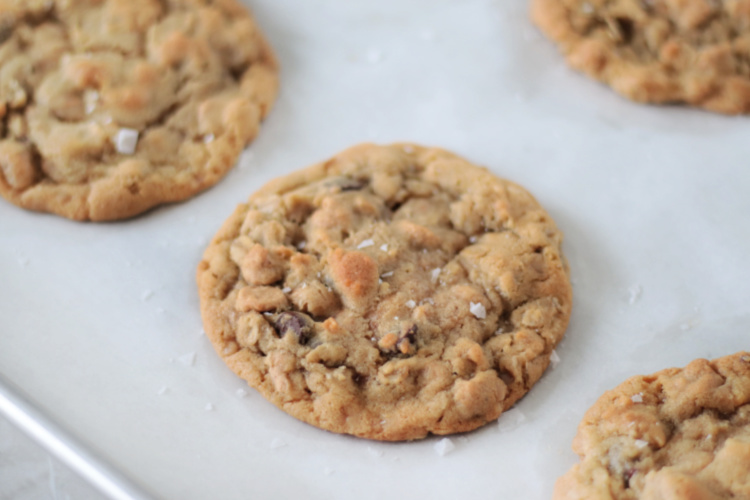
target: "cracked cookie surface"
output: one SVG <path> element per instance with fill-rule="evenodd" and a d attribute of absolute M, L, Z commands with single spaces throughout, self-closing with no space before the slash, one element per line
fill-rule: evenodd
<path fill-rule="evenodd" d="M 634 377 L 603 395 L 585 415 L 572 447 L 581 457 L 581 462 L 557 481 L 554 500 L 600 499 L 627 500 L 710 500 L 750 498 L 750 353 L 742 352 L 712 361 L 698 359 L 681 369 L 669 369 L 647 376 Z"/>
<path fill-rule="evenodd" d="M 329 160 L 270 182 L 237 209 L 213 239 L 198 268 L 197 277 L 205 331 L 227 365 L 273 403 L 296 418 L 331 431 L 382 440 L 406 440 L 472 430 L 496 418 L 524 395 L 544 373 L 553 349 L 565 333 L 572 301 L 567 265 L 560 249 L 562 234 L 529 192 L 445 151 L 410 145 L 359 145 Z"/>
<path fill-rule="evenodd" d="M 617 92 L 635 101 L 653 103 L 683 103 L 721 113 L 737 114 L 750 112 L 750 0 L 532 0 L 531 17 L 545 34 L 558 44 L 570 66 L 609 85 Z"/>
<path fill-rule="evenodd" d="M 0 0 L 0 195 L 26 209 L 47 212 L 78 220 L 114 220 L 134 216 L 158 204 L 186 199 L 218 182 L 232 168 L 243 148 L 256 136 L 260 123 L 274 103 L 278 85 L 276 60 L 248 11 L 235 0 Z"/>

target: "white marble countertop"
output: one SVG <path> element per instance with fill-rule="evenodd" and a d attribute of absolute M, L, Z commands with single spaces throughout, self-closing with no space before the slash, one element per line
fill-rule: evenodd
<path fill-rule="evenodd" d="M 348 498 L 357 490 L 361 499 L 416 496 L 548 499 L 555 479 L 576 461 L 569 447 L 582 413 L 605 391 L 629 376 L 749 348 L 750 340 L 750 167 L 750 118 L 720 116 L 694 110 L 635 105 L 566 68 L 555 49 L 527 22 L 527 0 L 250 0 L 250 4 L 276 50 L 283 68 L 280 100 L 255 142 L 224 181 L 194 200 L 158 209 L 129 222 L 85 225 L 25 211 L 0 202 L 0 374 L 22 388 L 43 413 L 69 431 L 74 439 L 159 499 Z M 517 406 L 525 421 L 504 420 L 453 440 L 457 448 L 444 457 L 435 452 L 436 439 L 400 444 L 374 443 L 319 431 L 288 417 L 250 390 L 241 398 L 242 383 L 218 359 L 202 332 L 193 272 L 208 241 L 233 208 L 267 180 L 331 156 L 343 148 L 364 141 L 386 142 L 406 140 L 444 147 L 527 187 L 546 207 L 566 235 L 564 248 L 571 265 L 576 303 L 570 327 L 558 351 L 561 360 Z M 4 429 L 12 459 L 1 458 L 0 475 L 18 478 L 18 499 L 26 489 L 45 495 L 50 481 L 48 458 L 13 443 L 20 438 Z M 92 499 L 70 481 L 59 494 Z M 38 462 L 38 470 L 16 473 L 25 456 Z M 63 475 L 54 465 L 55 482 Z"/>
<path fill-rule="evenodd" d="M 13 500 L 38 500 L 42 499 L 61 500 L 105 500 L 104 496 L 68 467 L 62 463 L 4 418 L 0 417 L 0 499 Z"/>

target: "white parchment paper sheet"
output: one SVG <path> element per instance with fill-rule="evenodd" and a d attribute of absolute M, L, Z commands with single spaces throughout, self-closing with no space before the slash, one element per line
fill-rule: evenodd
<path fill-rule="evenodd" d="M 26 212 L 0 202 L 0 372 L 22 387 L 48 413 L 90 447 L 159 498 L 204 499 L 293 498 L 397 498 L 401 497 L 549 499 L 555 479 L 576 461 L 569 447 L 582 413 L 605 391 L 629 376 L 750 348 L 750 118 L 719 116 L 688 109 L 648 107 L 626 102 L 604 87 L 568 70 L 555 50 L 527 21 L 527 3 L 520 0 L 253 0 L 248 2 L 278 53 L 283 68 L 281 97 L 257 140 L 225 180 L 202 196 L 119 224 L 83 224 Z M 235 392 L 244 386 L 216 357 L 201 330 L 194 272 L 206 243 L 234 207 L 267 180 L 331 156 L 343 148 L 364 141 L 386 142 L 408 140 L 445 147 L 527 187 L 547 208 L 566 235 L 565 249 L 571 265 L 575 294 L 574 314 L 566 338 L 557 351 L 561 361 L 517 407 L 526 420 L 504 420 L 452 441 L 456 448 L 441 458 L 434 449 L 439 439 L 407 444 L 381 444 L 325 433 L 289 418 L 251 390 L 242 398 Z"/>

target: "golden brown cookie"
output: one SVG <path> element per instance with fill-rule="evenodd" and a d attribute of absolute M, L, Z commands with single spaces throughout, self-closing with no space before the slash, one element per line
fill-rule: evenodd
<path fill-rule="evenodd" d="M 259 190 L 227 220 L 206 251 L 197 274 L 205 331 L 227 365 L 274 404 L 298 419 L 327 430 L 380 440 L 406 440 L 472 430 L 493 420 L 525 394 L 541 377 L 568 324 L 572 301 L 567 266 L 560 249 L 562 235 L 549 216 L 526 190 L 446 151 L 409 145 L 360 145 L 329 160 L 278 179 Z"/>
<path fill-rule="evenodd" d="M 614 389 L 605 393 L 585 415 L 573 444 L 582 461 L 556 482 L 554 500 L 714 500 L 750 498 L 750 353 L 741 352 L 712 361 L 700 359 L 681 369 L 668 369 L 649 376 L 633 377 Z"/>
<path fill-rule="evenodd" d="M 717 112 L 735 114 L 750 112 L 750 0 L 532 0 L 532 18 L 545 34 L 558 44 L 570 66 L 609 85 L 617 92 L 635 101 L 651 103 L 684 103 Z"/>
<path fill-rule="evenodd" d="M 130 217 L 161 203 L 183 200 L 215 184 L 232 167 L 245 145 L 257 135 L 259 124 L 272 107 L 277 91 L 277 66 L 271 50 L 248 11 L 235 0 L 0 0 L 0 195 L 22 208 L 59 214 L 75 220 L 112 220 Z"/>

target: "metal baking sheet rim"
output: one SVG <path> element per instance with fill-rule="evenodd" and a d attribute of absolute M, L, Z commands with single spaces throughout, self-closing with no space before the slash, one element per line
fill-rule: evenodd
<path fill-rule="evenodd" d="M 54 456 L 78 474 L 105 495 L 114 500 L 152 500 L 157 497 L 149 494 L 132 480 L 113 468 L 104 460 L 82 445 L 70 433 L 54 422 L 18 387 L 0 373 L 0 413 L 19 429 Z"/>

